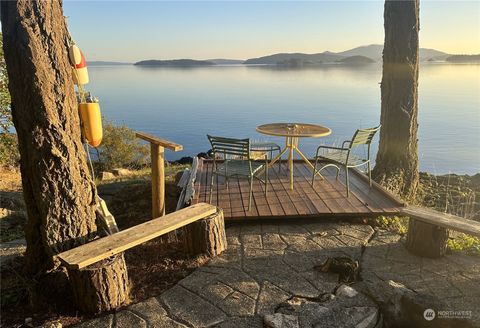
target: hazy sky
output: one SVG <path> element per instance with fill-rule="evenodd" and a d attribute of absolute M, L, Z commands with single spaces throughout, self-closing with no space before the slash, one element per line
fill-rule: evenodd
<path fill-rule="evenodd" d="M 64 9 L 72 35 L 89 60 L 137 61 L 143 59 L 159 59 L 188 58 L 203 59 L 224 58 L 243 59 L 281 52 L 297 52 L 314 53 L 326 51 L 341 51 L 362 45 L 383 43 L 383 1 L 320 1 L 298 2 L 274 1 L 251 2 L 241 1 L 193 2 L 177 1 L 173 2 L 157 1 L 107 1 L 93 2 L 65 0 Z M 421 0 L 421 19 L 420 46 L 452 53 L 480 53 L 480 1 L 443 1 Z"/>

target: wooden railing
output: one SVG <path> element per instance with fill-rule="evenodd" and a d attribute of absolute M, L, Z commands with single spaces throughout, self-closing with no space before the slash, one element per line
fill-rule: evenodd
<path fill-rule="evenodd" d="M 162 139 L 150 134 L 142 132 L 136 132 L 136 137 L 149 142 L 151 150 L 151 167 L 152 189 L 152 218 L 156 218 L 165 215 L 165 175 L 164 152 L 165 148 L 175 152 L 183 150 L 183 146 L 165 139 Z"/>

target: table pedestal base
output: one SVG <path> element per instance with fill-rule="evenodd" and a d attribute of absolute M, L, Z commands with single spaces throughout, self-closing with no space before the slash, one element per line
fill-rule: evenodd
<path fill-rule="evenodd" d="M 294 151 L 298 153 L 305 163 L 307 163 L 312 169 L 315 173 L 315 168 L 314 166 L 303 153 L 299 150 L 298 145 L 298 141 L 299 137 L 291 137 L 287 136 L 286 138 L 285 147 L 277 156 L 270 161 L 269 166 L 270 167 L 274 165 L 274 163 L 281 159 L 282 155 L 288 151 L 288 167 L 290 178 L 290 188 L 292 191 L 294 187 L 293 168 L 293 157 Z M 316 173 L 322 178 L 323 180 L 323 176 L 319 173 Z"/>

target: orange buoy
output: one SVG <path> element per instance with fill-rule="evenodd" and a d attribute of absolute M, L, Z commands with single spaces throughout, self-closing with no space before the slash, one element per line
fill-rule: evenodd
<path fill-rule="evenodd" d="M 79 111 L 82 124 L 82 131 L 83 135 L 88 142 L 92 147 L 96 147 L 100 145 L 103 137 L 102 125 L 102 121 L 99 103 L 93 102 L 88 103 L 79 103 Z"/>
<path fill-rule="evenodd" d="M 74 75 L 73 73 L 74 80 L 75 85 L 83 85 L 89 83 L 89 78 L 86 61 L 83 52 L 75 45 L 71 45 L 69 48 L 69 58 L 74 70 Z"/>

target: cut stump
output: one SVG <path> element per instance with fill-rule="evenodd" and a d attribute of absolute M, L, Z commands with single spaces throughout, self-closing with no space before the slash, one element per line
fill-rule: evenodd
<path fill-rule="evenodd" d="M 448 229 L 434 225 L 410 218 L 407 236 L 406 246 L 407 250 L 413 254 L 424 257 L 433 258 L 438 258 L 445 255 L 447 247 L 447 241 L 449 236 Z"/>
<path fill-rule="evenodd" d="M 79 270 L 73 269 L 68 269 L 69 276 L 76 304 L 78 309 L 86 313 L 98 313 L 115 309 L 129 302 L 129 284 L 127 270 L 123 254 L 122 252 L 109 258 Z"/>
<path fill-rule="evenodd" d="M 202 219 L 192 223 L 185 227 L 185 247 L 188 254 L 192 256 L 203 254 L 210 256 L 215 256 L 221 254 L 227 247 L 227 243 L 225 230 L 223 209 L 217 208 L 216 213 L 204 219 Z"/>

